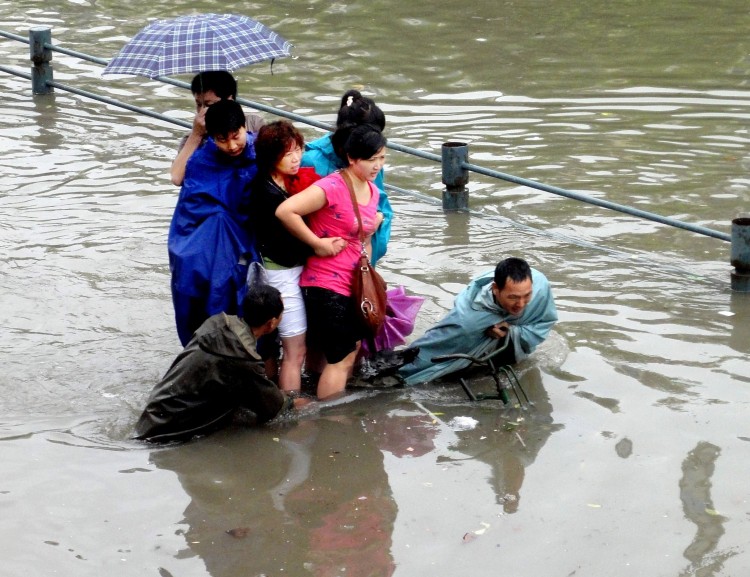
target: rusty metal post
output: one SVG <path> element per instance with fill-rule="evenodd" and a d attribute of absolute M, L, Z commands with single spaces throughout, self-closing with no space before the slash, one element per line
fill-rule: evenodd
<path fill-rule="evenodd" d="M 740 292 L 750 292 L 750 215 L 745 215 L 732 220 L 731 235 L 731 250 L 730 263 L 735 269 L 731 274 L 731 289 Z"/>
<path fill-rule="evenodd" d="M 460 142 L 447 142 L 442 145 L 442 182 L 447 186 L 443 193 L 442 200 L 443 210 L 468 210 L 468 192 L 466 185 L 469 181 L 469 171 L 462 166 L 468 159 L 468 144 Z"/>
<path fill-rule="evenodd" d="M 53 92 L 53 87 L 47 83 L 53 80 L 52 61 L 52 50 L 44 46 L 51 44 L 51 28 L 47 27 L 34 27 L 29 30 L 30 50 L 30 56 L 33 66 L 31 70 L 32 90 L 34 95 L 41 94 L 48 94 Z"/>

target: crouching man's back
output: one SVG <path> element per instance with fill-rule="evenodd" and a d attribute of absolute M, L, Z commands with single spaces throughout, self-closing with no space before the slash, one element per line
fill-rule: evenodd
<path fill-rule="evenodd" d="M 258 312 L 257 293 L 259 289 L 276 301 L 272 287 L 260 287 L 249 292 L 245 302 L 245 319 L 221 313 L 214 315 L 204 322 L 161 380 L 153 389 L 143 412 L 135 427 L 135 438 L 158 442 L 188 439 L 193 436 L 208 434 L 230 423 L 237 411 L 242 410 L 244 419 L 253 424 L 263 424 L 278 415 L 286 405 L 287 399 L 274 382 L 266 378 L 263 361 L 256 349 L 257 338 L 274 330 L 278 324 L 283 306 L 279 295 L 277 303 L 272 301 L 270 312 L 262 314 L 260 318 L 272 315 L 263 322 L 252 316 Z M 250 326 L 254 322 L 261 322 L 258 326 Z"/>

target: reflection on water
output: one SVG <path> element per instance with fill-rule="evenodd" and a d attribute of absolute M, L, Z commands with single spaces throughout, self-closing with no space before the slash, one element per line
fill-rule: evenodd
<path fill-rule="evenodd" d="M 521 491 L 526 469 L 531 465 L 550 434 L 561 428 L 561 424 L 553 424 L 551 406 L 542 385 L 542 378 L 538 369 L 532 368 L 523 373 L 523 388 L 534 404 L 524 410 L 499 411 L 497 402 L 487 401 L 486 410 L 471 412 L 478 421 L 476 427 L 466 431 L 458 432 L 454 449 L 460 452 L 459 460 L 470 458 L 486 463 L 490 469 L 489 483 L 495 493 L 496 501 L 506 514 L 515 513 L 521 505 Z M 442 462 L 451 462 L 447 458 Z"/>
<path fill-rule="evenodd" d="M 469 409 L 467 420 L 475 424 L 467 430 L 452 423 L 468 411 L 461 392 L 448 385 L 439 390 L 380 394 L 322 409 L 298 420 L 284 422 L 256 431 L 229 429 L 195 442 L 152 450 L 149 461 L 160 470 L 174 471 L 189 501 L 178 524 L 186 546 L 176 557 L 200 556 L 212 577 L 237 575 L 251 567 L 254 574 L 359 575 L 392 575 L 397 567 L 407 572 L 415 560 L 403 548 L 404 543 L 418 544 L 424 538 L 448 538 L 451 544 L 435 557 L 445 569 L 461 567 L 452 557 L 463 543 L 483 535 L 498 515 L 514 513 L 523 506 L 520 498 L 526 468 L 530 467 L 549 435 L 561 426 L 552 424 L 551 407 L 542 387 L 540 371 L 532 367 L 523 377 L 529 394 L 535 400 L 532 409 L 503 412 L 496 401 L 489 401 L 479 410 Z M 490 502 L 465 501 L 477 488 L 469 479 L 480 470 L 494 499 Z M 479 510 L 483 520 L 470 526 L 451 513 L 454 507 Z M 465 485 L 451 505 L 430 506 L 434 498 L 441 502 L 455 491 L 451 484 Z M 398 518 L 411 528 L 405 536 L 395 524 Z M 408 520 L 420 518 L 427 525 L 414 526 Z"/>
<path fill-rule="evenodd" d="M 439 166 L 389 151 L 387 181 L 436 201 L 393 193 L 394 235 L 382 267 L 386 279 L 426 298 L 415 333 L 440 319 L 469 279 L 511 253 L 525 257 L 552 282 L 561 319 L 549 341 L 522 371 L 522 382 L 535 406 L 524 412 L 490 403 L 468 404 L 458 384 L 361 395 L 264 430 L 231 430 L 185 445 L 156 449 L 128 440 L 146 396 L 178 351 L 170 299 L 165 235 L 177 195 L 167 175 L 181 129 L 65 93 L 32 99 L 27 81 L 2 73 L 3 109 L 0 125 L 0 323 L 2 443 L 6 474 L 0 482 L 2 553 L 8 574 L 101 575 L 102 569 L 122 575 L 333 575 L 339 572 L 368 575 L 476 574 L 559 575 L 743 575 L 748 573 L 746 500 L 750 298 L 729 292 L 728 244 L 472 174 L 469 214 L 443 214 Z M 477 164 L 724 231 L 750 200 L 750 90 L 746 35 L 750 20 L 746 2 L 681 2 L 679 8 L 642 1 L 536 4 L 479 0 L 466 5 L 379 0 L 373 3 L 288 2 L 223 5 L 227 12 L 251 13 L 295 43 L 298 58 L 237 71 L 241 95 L 330 122 L 340 93 L 356 84 L 386 110 L 389 140 L 437 153 L 445 140 L 465 140 Z M 109 57 L 149 19 L 185 12 L 185 2 L 70 2 L 61 10 L 39 0 L 26 0 L 23 10 L 0 4 L 0 28 L 24 35 L 33 24 L 53 25 L 53 42 L 102 57 Z M 192 107 L 187 92 L 138 78 L 102 79 L 100 66 L 55 53 L 55 79 L 188 120 Z M 0 60 L 26 71 L 28 47 L 2 39 Z M 453 429 L 454 418 L 477 423 L 471 430 Z M 189 10 L 214 11 L 214 4 L 198 1 Z"/>
<path fill-rule="evenodd" d="M 298 423 L 285 430 L 223 432 L 200 442 L 153 451 L 150 458 L 158 468 L 175 471 L 190 502 L 184 512 L 185 539 L 191 555 L 200 555 L 212 577 L 244 575 L 250 567 L 253 574 L 328 575 L 392 575 L 394 567 L 390 553 L 391 533 L 396 514 L 396 504 L 391 496 L 381 454 L 356 417 L 341 414 Z M 283 435 L 283 441 L 273 435 Z"/>
<path fill-rule="evenodd" d="M 726 519 L 715 511 L 711 496 L 711 479 L 714 473 L 715 465 L 721 452 L 719 448 L 709 443 L 700 442 L 687 456 L 682 465 L 683 476 L 680 482 L 680 496 L 684 509 L 686 518 L 696 524 L 696 534 L 694 539 L 684 552 L 691 566 L 680 575 L 689 575 L 706 576 L 719 574 L 726 559 L 736 554 L 732 551 L 717 551 L 721 538 L 725 532 L 723 525 Z"/>

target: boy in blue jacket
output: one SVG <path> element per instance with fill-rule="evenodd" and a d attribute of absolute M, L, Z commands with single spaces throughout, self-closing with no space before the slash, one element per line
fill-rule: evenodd
<path fill-rule="evenodd" d="M 247 133 L 245 115 L 240 105 L 232 100 L 222 100 L 209 107 L 205 116 L 208 141 L 193 154 L 187 163 L 185 177 L 170 226 L 168 245 L 172 294 L 178 335 L 183 346 L 189 342 L 195 330 L 209 317 L 221 311 L 231 315 L 241 315 L 241 305 L 246 288 L 247 264 L 258 259 L 254 238 L 248 228 L 249 185 L 257 171 L 252 133 Z"/>

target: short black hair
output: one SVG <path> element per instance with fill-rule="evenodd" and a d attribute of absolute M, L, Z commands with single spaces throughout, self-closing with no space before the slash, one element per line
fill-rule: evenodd
<path fill-rule="evenodd" d="M 205 117 L 206 131 L 208 135 L 214 137 L 218 136 L 225 137 L 237 131 L 241 128 L 246 126 L 246 121 L 244 112 L 240 104 L 233 100 L 221 100 L 208 107 Z"/>
<path fill-rule="evenodd" d="M 387 144 L 387 140 L 378 127 L 369 124 L 357 125 L 359 126 L 348 125 L 338 128 L 331 138 L 334 149 L 341 160 L 348 164 L 348 159 L 369 159 Z"/>
<path fill-rule="evenodd" d="M 260 327 L 270 320 L 279 317 L 283 311 L 283 305 L 281 294 L 278 289 L 270 285 L 264 284 L 255 284 L 249 288 L 243 300 L 242 307 L 242 315 L 244 320 L 250 327 L 255 328 Z"/>
<path fill-rule="evenodd" d="M 509 257 L 499 262 L 495 268 L 494 281 L 499 290 L 503 289 L 508 278 L 516 284 L 532 277 L 532 273 L 529 264 L 523 259 L 515 257 Z"/>
<path fill-rule="evenodd" d="M 219 70 L 215 71 L 206 71 L 200 72 L 193 77 L 191 84 L 191 91 L 194 95 L 201 94 L 210 90 L 214 92 L 219 99 L 237 98 L 237 81 L 229 71 Z"/>

